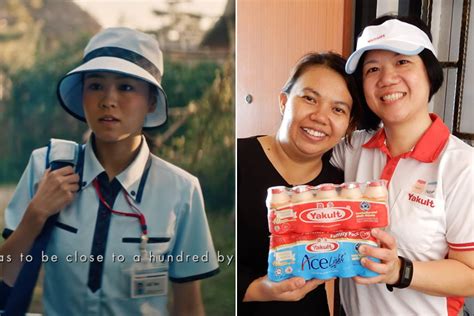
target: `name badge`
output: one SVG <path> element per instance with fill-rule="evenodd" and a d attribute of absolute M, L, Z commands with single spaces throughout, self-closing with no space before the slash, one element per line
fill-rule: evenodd
<path fill-rule="evenodd" d="M 167 295 L 168 289 L 168 267 L 167 263 L 159 263 L 137 263 L 132 267 L 131 280 L 131 298 L 139 298 L 155 296 L 163 296 Z"/>

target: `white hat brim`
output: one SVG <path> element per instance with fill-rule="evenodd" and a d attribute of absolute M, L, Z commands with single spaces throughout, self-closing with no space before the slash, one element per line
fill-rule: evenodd
<path fill-rule="evenodd" d="M 386 50 L 390 51 L 404 55 L 410 56 L 419 54 L 426 47 L 417 43 L 413 43 L 405 41 L 389 40 L 391 41 L 380 41 L 376 44 L 372 45 L 368 45 L 358 49 L 353 53 L 351 54 L 346 63 L 345 68 L 346 73 L 350 74 L 354 73 L 361 58 L 364 53 L 370 50 Z"/>

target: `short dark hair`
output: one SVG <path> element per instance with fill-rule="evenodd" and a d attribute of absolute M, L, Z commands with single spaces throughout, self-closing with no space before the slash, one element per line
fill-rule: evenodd
<path fill-rule="evenodd" d="M 438 91 L 442 84 L 444 79 L 443 72 L 441 64 L 431 51 L 426 48 L 418 54 L 425 66 L 430 84 L 429 101 L 430 101 L 433 95 Z M 427 34 L 431 42 L 432 40 L 432 36 L 429 28 L 420 18 L 411 16 L 384 15 L 373 20 L 366 26 L 379 25 L 389 20 L 395 19 L 415 26 Z M 374 114 L 367 104 L 365 98 L 362 98 L 362 103 L 363 114 L 359 128 L 369 130 L 375 130 L 379 127 L 381 119 Z M 358 84 L 359 91 L 363 96 L 362 64 L 366 54 L 365 52 L 361 57 L 359 61 L 354 75 Z"/>
<path fill-rule="evenodd" d="M 289 94 L 296 82 L 310 67 L 317 66 L 324 66 L 334 71 L 342 76 L 352 97 L 353 103 L 350 115 L 349 125 L 345 135 L 345 139 L 346 143 L 350 144 L 351 136 L 352 132 L 356 129 L 359 124 L 362 109 L 361 106 L 358 88 L 354 78 L 354 76 L 347 74 L 344 69 L 346 61 L 341 55 L 333 52 L 326 52 L 322 53 L 310 52 L 300 58 L 297 63 L 293 66 L 288 79 L 282 89 L 282 92 Z"/>

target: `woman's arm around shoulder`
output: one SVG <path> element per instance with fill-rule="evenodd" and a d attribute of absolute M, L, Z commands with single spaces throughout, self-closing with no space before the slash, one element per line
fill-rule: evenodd
<path fill-rule="evenodd" d="M 351 155 L 354 155 L 362 149 L 362 145 L 373 136 L 373 133 L 359 130 L 352 133 L 351 138 L 350 144 L 343 139 L 334 147 L 332 151 L 332 155 L 330 159 L 330 163 L 338 169 L 345 170 L 346 162 L 347 159 L 351 159 Z"/>

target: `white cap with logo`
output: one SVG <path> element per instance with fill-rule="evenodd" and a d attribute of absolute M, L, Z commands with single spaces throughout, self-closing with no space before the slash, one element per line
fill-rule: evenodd
<path fill-rule="evenodd" d="M 436 56 L 436 52 L 427 34 L 417 27 L 411 24 L 395 19 L 391 19 L 379 25 L 368 26 L 364 29 L 362 35 L 358 38 L 357 43 L 356 51 L 351 54 L 346 63 L 345 69 L 348 74 L 354 73 L 361 57 L 366 51 L 373 50 L 387 50 L 406 55 L 416 55 L 425 49 L 429 50 Z"/>

